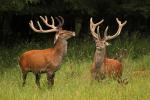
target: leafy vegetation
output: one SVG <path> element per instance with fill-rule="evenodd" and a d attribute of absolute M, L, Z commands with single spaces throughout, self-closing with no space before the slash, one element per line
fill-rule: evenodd
<path fill-rule="evenodd" d="M 33 19 L 35 15 L 36 16 L 43 15 L 56 16 L 60 15 L 64 17 L 66 17 L 65 20 L 66 24 L 70 27 L 75 30 L 78 35 L 79 32 L 79 36 L 82 36 L 82 34 L 87 35 L 88 31 L 88 25 L 89 19 L 91 16 L 95 17 L 99 17 L 99 19 L 104 18 L 107 24 L 111 25 L 111 26 L 115 27 L 113 21 L 116 17 L 118 17 L 123 20 L 127 20 L 128 22 L 126 32 L 127 30 L 130 35 L 129 36 L 130 38 L 131 33 L 136 31 L 140 33 L 141 36 L 149 36 L 149 34 L 148 34 L 150 31 L 148 27 L 149 27 L 150 14 L 150 10 L 149 5 L 150 7 L 150 1 L 148 0 L 140 1 L 142 0 L 97 0 L 47 0 L 1 0 L 0 3 L 0 28 L 1 36 L 0 40 L 6 40 L 8 36 L 12 35 L 15 36 L 17 32 L 28 34 L 30 34 L 30 30 L 26 28 L 28 27 L 26 23 L 28 23 L 30 19 Z M 15 23 L 16 27 L 13 27 Z M 72 21 L 69 23 L 67 22 Z"/>

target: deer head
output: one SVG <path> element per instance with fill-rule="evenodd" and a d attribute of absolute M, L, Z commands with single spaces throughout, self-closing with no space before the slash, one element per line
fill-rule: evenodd
<path fill-rule="evenodd" d="M 54 19 L 51 15 L 52 24 L 50 24 L 49 25 L 47 16 L 44 17 L 40 16 L 41 19 L 47 27 L 51 28 L 47 30 L 43 30 L 42 26 L 40 24 L 38 20 L 37 22 L 39 29 L 36 29 L 34 25 L 32 20 L 30 20 L 29 25 L 33 31 L 37 32 L 38 33 L 45 33 L 56 32 L 54 40 L 54 45 L 59 37 L 66 40 L 73 36 L 75 36 L 75 32 L 70 31 L 66 30 L 62 30 L 64 29 L 62 28 L 64 24 L 64 20 L 63 17 L 60 16 L 56 17 L 55 17 L 59 24 L 58 26 L 55 26 Z"/>
<path fill-rule="evenodd" d="M 93 23 L 93 19 L 91 17 L 90 22 L 90 30 L 93 37 L 95 41 L 96 45 L 96 49 L 100 49 L 98 50 L 106 48 L 107 44 L 108 45 L 110 44 L 106 41 L 111 40 L 115 38 L 120 35 L 121 31 L 123 27 L 127 22 L 128 21 L 126 21 L 122 23 L 121 24 L 121 20 L 120 22 L 118 18 L 116 18 L 116 20 L 118 24 L 118 29 L 116 33 L 114 35 L 110 36 L 107 34 L 108 30 L 108 25 L 106 28 L 104 32 L 104 36 L 103 39 L 100 35 L 99 28 L 101 26 L 98 26 L 102 23 L 103 23 L 104 20 L 103 19 L 100 21 L 96 23 Z M 97 33 L 94 31 L 97 30 Z"/>

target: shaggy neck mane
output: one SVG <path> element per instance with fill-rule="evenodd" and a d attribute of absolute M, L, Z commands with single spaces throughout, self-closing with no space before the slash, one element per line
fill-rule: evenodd
<path fill-rule="evenodd" d="M 58 41 L 57 39 L 56 43 L 54 47 L 55 55 L 59 56 L 59 57 L 61 61 L 66 54 L 67 52 L 67 41 L 64 39 L 58 38 Z"/>
<path fill-rule="evenodd" d="M 106 50 L 105 48 L 101 50 L 101 51 L 97 49 L 95 51 L 94 58 L 95 68 L 100 69 L 102 66 L 105 58 Z"/>

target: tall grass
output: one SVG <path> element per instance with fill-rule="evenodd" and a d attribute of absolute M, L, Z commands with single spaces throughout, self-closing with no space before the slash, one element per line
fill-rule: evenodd
<path fill-rule="evenodd" d="M 125 49 L 128 51 L 128 55 L 122 57 L 122 62 L 124 67 L 123 78 L 128 78 L 129 82 L 128 84 L 124 86 L 120 85 L 115 81 L 111 79 L 106 79 L 101 82 L 91 81 L 90 72 L 90 68 L 95 45 L 92 39 L 78 40 L 80 39 L 73 39 L 69 41 L 68 53 L 63 62 L 60 71 L 56 72 L 55 83 L 54 87 L 51 89 L 47 89 L 47 82 L 45 73 L 42 75 L 41 82 L 41 89 L 37 88 L 34 81 L 34 75 L 31 73 L 28 74 L 27 80 L 27 84 L 23 88 L 21 85 L 22 82 L 20 69 L 18 63 L 18 59 L 19 55 L 25 51 L 33 49 L 42 49 L 52 47 L 52 42 L 46 41 L 48 42 L 37 41 L 35 42 L 33 41 L 29 43 L 27 42 L 18 43 L 15 45 L 0 46 L 0 100 L 101 100 L 149 100 L 150 96 L 150 52 L 149 39 L 141 39 L 129 41 L 129 40 L 124 41 L 116 40 L 111 42 L 112 45 L 108 47 L 109 55 L 110 57 L 114 57 L 116 52 L 117 52 L 118 48 Z"/>

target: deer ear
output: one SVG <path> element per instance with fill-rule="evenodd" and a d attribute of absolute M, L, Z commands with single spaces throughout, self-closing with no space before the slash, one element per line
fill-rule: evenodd
<path fill-rule="evenodd" d="M 106 46 L 112 45 L 110 43 L 106 42 Z"/>
<path fill-rule="evenodd" d="M 54 44 L 55 44 L 59 36 L 60 35 L 56 33 L 55 36 L 54 40 Z"/>

